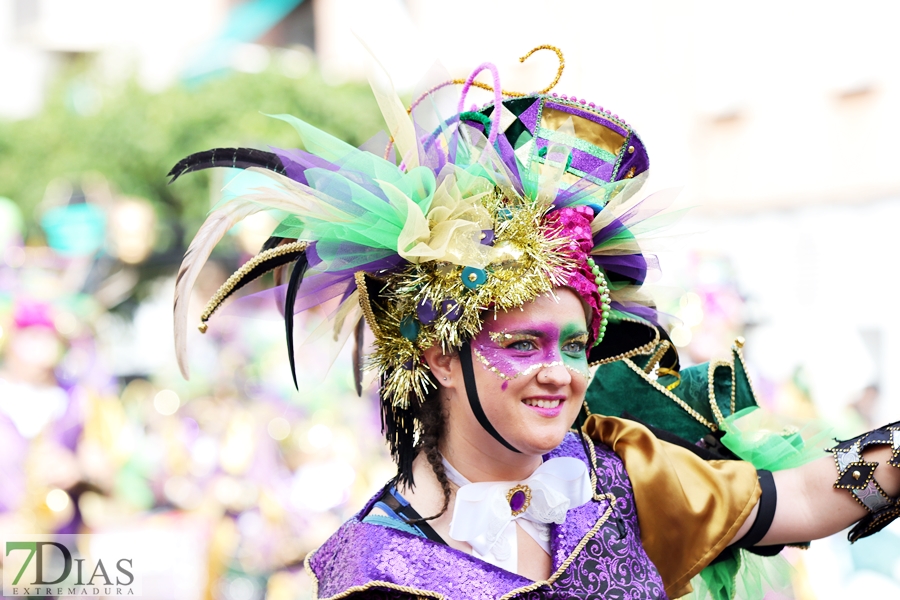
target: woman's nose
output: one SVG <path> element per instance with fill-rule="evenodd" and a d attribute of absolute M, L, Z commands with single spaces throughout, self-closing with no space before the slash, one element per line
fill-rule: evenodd
<path fill-rule="evenodd" d="M 554 362 L 543 365 L 539 371 L 537 377 L 538 383 L 559 386 L 564 386 L 571 383 L 572 377 L 567 368 L 560 362 Z"/>

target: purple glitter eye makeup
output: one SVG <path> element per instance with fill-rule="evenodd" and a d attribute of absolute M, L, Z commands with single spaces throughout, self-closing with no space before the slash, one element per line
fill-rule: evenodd
<path fill-rule="evenodd" d="M 473 342 L 475 356 L 486 368 L 505 381 L 503 389 L 508 381 L 531 373 L 538 369 L 556 366 L 564 366 L 571 372 L 585 378 L 589 377 L 586 354 L 588 335 L 583 326 L 577 324 L 567 324 L 560 327 L 554 323 L 518 323 L 514 328 L 504 329 L 493 329 L 489 321 Z"/>

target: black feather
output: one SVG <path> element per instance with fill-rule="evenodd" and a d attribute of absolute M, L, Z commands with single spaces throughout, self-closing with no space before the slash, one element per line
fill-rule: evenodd
<path fill-rule="evenodd" d="M 308 260 L 305 252 L 296 258 L 297 259 L 289 280 L 285 300 L 285 308 L 284 315 L 288 355 L 290 366 L 295 388 L 299 391 L 296 373 L 293 336 L 294 326 L 294 306 L 297 294 L 305 273 L 308 266 Z"/>
<path fill-rule="evenodd" d="M 260 253 L 274 248 L 284 243 L 290 243 L 298 241 L 296 238 L 286 238 L 278 236 L 270 236 L 260 249 Z M 284 279 L 285 263 L 275 268 L 273 273 L 275 286 L 278 287 L 284 284 Z M 284 300 L 280 295 L 276 295 L 276 304 L 281 315 L 284 316 Z M 290 258 L 295 258 L 295 255 Z"/>
<path fill-rule="evenodd" d="M 225 167 L 242 169 L 256 167 L 284 174 L 286 170 L 280 158 L 274 153 L 251 148 L 216 148 L 190 155 L 179 161 L 170 171 L 167 176 L 171 178 L 169 183 L 173 182 L 185 173 L 216 167 Z"/>

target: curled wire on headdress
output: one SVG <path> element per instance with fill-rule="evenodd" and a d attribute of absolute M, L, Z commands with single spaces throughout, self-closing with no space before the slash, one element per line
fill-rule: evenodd
<path fill-rule="evenodd" d="M 443 88 L 453 85 L 464 85 L 457 116 L 463 113 L 463 101 L 470 86 L 495 93 L 495 104 L 500 104 L 501 97 L 514 98 L 526 97 L 525 93 L 515 91 L 501 90 L 499 82 L 499 76 L 495 66 L 491 63 L 483 63 L 466 79 L 453 79 L 445 81 L 430 88 L 415 99 L 407 110 L 408 115 L 426 98 Z M 549 50 L 554 52 L 560 61 L 554 78 L 549 85 L 535 94 L 546 94 L 556 86 L 562 76 L 565 66 L 564 54 L 558 47 L 546 44 L 535 47 L 519 58 L 519 62 L 523 63 L 536 52 L 540 50 Z M 475 81 L 475 77 L 486 68 L 491 68 L 494 76 L 494 86 Z M 383 156 L 387 161 L 393 147 L 394 139 L 389 139 Z M 493 140 L 489 140 L 492 144 L 496 138 L 496 134 Z M 434 136 L 429 139 L 433 142 Z"/>

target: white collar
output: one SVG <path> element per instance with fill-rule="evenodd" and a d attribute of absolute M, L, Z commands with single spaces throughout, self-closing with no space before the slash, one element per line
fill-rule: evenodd
<path fill-rule="evenodd" d="M 529 478 L 519 481 L 471 483 L 444 458 L 443 463 L 448 479 L 458 486 L 449 534 L 452 539 L 469 543 L 476 557 L 512 572 L 516 572 L 517 556 L 516 523 L 549 554 L 550 523 L 564 523 L 568 509 L 583 505 L 592 498 L 592 488 L 587 468 L 581 460 L 570 457 L 559 457 L 547 461 L 537 468 Z"/>

